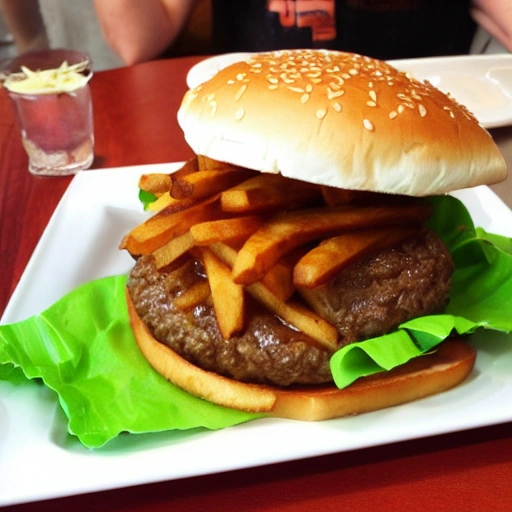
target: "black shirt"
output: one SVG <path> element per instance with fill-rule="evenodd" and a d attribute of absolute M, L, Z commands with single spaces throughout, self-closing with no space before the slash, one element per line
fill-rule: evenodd
<path fill-rule="evenodd" d="M 213 30 L 213 51 L 217 53 L 241 51 L 263 51 L 288 48 L 327 48 L 354 52 L 382 59 L 405 58 L 439 55 L 452 55 L 468 53 L 476 27 L 469 13 L 469 0 L 212 0 Z"/>

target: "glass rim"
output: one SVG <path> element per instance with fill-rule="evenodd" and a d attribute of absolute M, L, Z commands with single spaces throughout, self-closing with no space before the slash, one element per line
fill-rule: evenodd
<path fill-rule="evenodd" d="M 92 73 L 92 58 L 86 53 L 78 50 L 61 48 L 45 49 L 29 51 L 11 58 L 1 63 L 0 72 L 0 81 L 4 81 L 10 76 L 22 72 L 21 67 L 23 66 L 33 71 L 41 70 L 56 69 L 65 61 L 69 66 L 76 65 L 80 65 L 81 72 L 87 75 Z"/>

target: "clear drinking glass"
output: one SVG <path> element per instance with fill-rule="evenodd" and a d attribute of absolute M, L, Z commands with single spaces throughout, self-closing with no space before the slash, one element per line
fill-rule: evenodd
<path fill-rule="evenodd" d="M 32 52 L 11 61 L 10 72 L 4 84 L 14 104 L 20 125 L 22 142 L 29 158 L 29 172 L 38 175 L 68 175 L 90 167 L 94 158 L 94 140 L 93 111 L 89 81 L 92 75 L 90 57 L 79 52 L 63 50 L 46 50 L 39 52 Z M 35 80 L 38 86 L 29 85 L 20 83 L 29 78 Z M 32 77 L 28 70 L 36 75 Z"/>

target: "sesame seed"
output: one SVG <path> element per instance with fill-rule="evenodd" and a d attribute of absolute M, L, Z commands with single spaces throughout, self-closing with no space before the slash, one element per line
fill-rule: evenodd
<path fill-rule="evenodd" d="M 243 80 L 246 76 L 246 73 L 240 73 L 236 75 L 236 79 L 239 81 Z"/>
<path fill-rule="evenodd" d="M 325 109 L 318 109 L 316 113 L 316 117 L 319 119 L 323 119 L 326 115 L 327 114 L 327 110 Z"/>
<path fill-rule="evenodd" d="M 374 90 L 370 90 L 369 93 L 370 98 L 375 102 L 377 101 L 377 96 L 375 91 Z"/>
<path fill-rule="evenodd" d="M 315 84 L 318 84 L 322 82 L 322 79 L 320 78 L 311 78 L 311 82 Z"/>
<path fill-rule="evenodd" d="M 402 104 L 400 104 L 397 109 L 398 113 L 398 114 L 402 114 L 404 112 L 405 108 Z"/>
<path fill-rule="evenodd" d="M 294 92 L 303 93 L 305 92 L 303 88 L 292 86 L 287 86 L 288 89 Z"/>
<path fill-rule="evenodd" d="M 309 94 L 306 93 L 302 95 L 300 100 L 301 102 L 301 103 L 305 104 L 309 99 Z"/>
<path fill-rule="evenodd" d="M 427 111 L 424 105 L 423 104 L 419 104 L 418 108 L 420 113 L 421 117 L 425 117 L 427 115 Z"/>
<path fill-rule="evenodd" d="M 245 113 L 244 109 L 240 107 L 241 108 L 237 109 L 234 116 L 236 120 L 240 120 L 244 117 Z"/>
<path fill-rule="evenodd" d="M 314 87 L 310 84 L 307 84 L 305 88 L 305 91 L 308 93 L 312 92 L 313 88 Z"/>
<path fill-rule="evenodd" d="M 374 130 L 374 126 L 372 122 L 371 121 L 367 119 L 363 119 L 363 123 L 364 129 L 365 127 L 368 131 L 372 131 Z"/>
<path fill-rule="evenodd" d="M 367 106 L 371 107 L 375 107 L 378 105 L 373 101 L 367 101 L 366 104 Z"/>
<path fill-rule="evenodd" d="M 274 77 L 270 77 L 266 80 L 272 84 L 276 84 L 280 81 L 276 78 Z"/>
<path fill-rule="evenodd" d="M 235 84 L 235 81 L 231 79 L 227 81 L 227 84 L 231 85 Z"/>
<path fill-rule="evenodd" d="M 281 73 L 280 78 L 281 76 L 282 81 L 287 84 L 293 83 L 296 81 L 290 77 L 290 76 L 285 73 Z"/>
<path fill-rule="evenodd" d="M 276 84 L 270 84 L 268 87 L 269 90 L 276 90 L 278 89 L 278 85 Z"/>
<path fill-rule="evenodd" d="M 247 85 L 245 84 L 243 85 L 242 85 L 238 91 L 235 96 L 235 101 L 239 101 L 242 96 L 247 88 Z"/>
<path fill-rule="evenodd" d="M 395 119 L 398 115 L 396 111 L 391 111 L 389 114 L 389 118 L 391 119 Z"/>
<path fill-rule="evenodd" d="M 332 105 L 333 107 L 333 109 L 337 112 L 341 112 L 342 110 L 342 109 L 341 105 L 337 102 L 336 102 Z"/>
<path fill-rule="evenodd" d="M 342 96 L 344 94 L 344 90 L 340 90 L 336 91 L 330 90 L 332 89 L 328 87 L 327 90 L 327 96 L 329 100 Z"/>

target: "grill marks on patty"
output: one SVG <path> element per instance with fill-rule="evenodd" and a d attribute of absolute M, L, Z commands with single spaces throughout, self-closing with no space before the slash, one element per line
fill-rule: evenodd
<path fill-rule="evenodd" d="M 252 305 L 245 333 L 225 341 L 220 335 L 211 303 L 207 301 L 189 312 L 183 312 L 174 306 L 173 299 L 204 276 L 203 270 L 199 264 L 187 265 L 177 272 L 156 271 L 152 256 L 140 257 L 130 275 L 128 288 L 137 312 L 154 337 L 197 366 L 242 381 L 279 385 L 328 383 L 332 380 L 329 365 L 330 353 L 322 349 L 307 336 L 286 325 L 279 319 L 256 304 Z M 305 298 L 314 310 L 339 329 L 341 345 L 385 333 L 396 328 L 401 323 L 416 316 L 441 312 L 447 304 L 453 265 L 450 255 L 438 237 L 431 231 L 423 230 L 416 236 L 349 267 L 325 285 L 307 292 Z"/>

